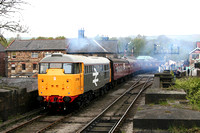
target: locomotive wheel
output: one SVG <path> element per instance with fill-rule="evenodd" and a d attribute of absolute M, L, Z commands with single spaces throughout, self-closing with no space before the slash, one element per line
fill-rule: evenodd
<path fill-rule="evenodd" d="M 100 96 L 103 96 L 104 95 L 104 91 L 102 87 L 100 90 Z"/>
<path fill-rule="evenodd" d="M 107 87 L 105 87 L 107 86 L 103 87 L 104 94 L 107 94 L 108 90 L 107 92 Z"/>

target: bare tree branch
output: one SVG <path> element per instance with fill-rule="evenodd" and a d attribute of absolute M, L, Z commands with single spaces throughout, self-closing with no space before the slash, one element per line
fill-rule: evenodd
<path fill-rule="evenodd" d="M 13 32 L 19 32 L 23 33 L 28 32 L 28 28 L 27 27 L 20 24 L 20 20 L 13 20 L 14 17 L 12 15 L 14 14 L 15 16 L 17 12 L 18 14 L 20 10 L 22 10 L 21 6 L 24 4 L 28 4 L 25 1 L 21 0 L 0 0 L 0 29 L 1 31 L 1 29 Z"/>

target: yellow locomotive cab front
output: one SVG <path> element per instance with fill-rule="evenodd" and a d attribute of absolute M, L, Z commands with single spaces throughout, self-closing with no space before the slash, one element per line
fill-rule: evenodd
<path fill-rule="evenodd" d="M 44 99 L 44 101 L 52 101 L 53 100 L 53 102 L 56 96 L 56 102 L 63 102 L 63 97 L 70 97 L 71 101 L 73 101 L 73 97 L 75 97 L 81 94 L 83 94 L 84 90 L 83 77 L 84 79 L 83 74 L 82 63 L 41 63 L 40 66 L 40 74 L 38 74 L 38 92 L 40 97 L 41 95 Z M 53 99 L 51 100 L 51 97 L 53 97 Z M 75 70 L 71 70 L 74 69 L 75 67 Z M 61 99 L 60 101 L 58 100 Z"/>

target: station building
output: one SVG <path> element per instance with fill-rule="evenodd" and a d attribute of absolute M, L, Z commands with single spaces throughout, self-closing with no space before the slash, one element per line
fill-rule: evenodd
<path fill-rule="evenodd" d="M 190 75 L 195 76 L 200 76 L 200 42 L 196 42 L 196 48 L 189 53 L 189 68 L 188 68 L 190 72 L 189 71 Z"/>
<path fill-rule="evenodd" d="M 46 56 L 56 52 L 61 53 L 66 53 L 67 45 L 67 40 L 65 39 L 60 39 L 56 40 L 15 40 L 8 46 L 6 50 L 7 54 L 7 77 L 33 77 L 37 75 L 39 67 L 38 64 L 40 60 Z"/>
<path fill-rule="evenodd" d="M 189 59 L 190 65 L 193 65 L 195 63 L 200 62 L 200 42 L 196 42 L 196 48 L 189 53 Z"/>

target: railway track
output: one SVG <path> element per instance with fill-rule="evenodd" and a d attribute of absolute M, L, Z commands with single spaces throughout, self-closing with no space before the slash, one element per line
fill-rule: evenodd
<path fill-rule="evenodd" d="M 92 120 L 86 125 L 84 127 L 77 131 L 77 133 L 92 133 L 99 132 L 112 133 L 117 131 L 123 122 L 126 118 L 129 112 L 133 106 L 136 102 L 138 98 L 142 93 L 145 89 L 152 85 L 151 81 L 151 77 L 145 78 L 147 77 L 141 77 L 126 91 L 112 103 L 96 117 Z M 146 81 L 144 82 L 143 83 L 142 79 L 146 78 Z"/>
<path fill-rule="evenodd" d="M 44 113 L 44 109 L 43 108 L 40 108 L 36 109 L 32 111 L 28 112 L 13 119 L 7 121 L 1 124 L 0 125 L 0 132 L 1 132 L 7 128 L 8 127 L 10 127 L 16 124 L 17 123 L 24 123 L 22 121 L 30 120 L 42 113 Z"/>
<path fill-rule="evenodd" d="M 128 113 L 128 108 L 131 109 L 131 104 L 134 104 L 135 102 L 132 103 L 136 97 L 138 93 L 142 93 L 142 89 L 143 91 L 147 86 L 151 85 L 150 80 L 150 78 L 145 77 L 141 77 L 137 80 L 132 81 L 128 89 L 126 89 L 127 91 L 123 93 L 123 96 L 121 96 L 115 100 L 113 100 L 114 102 L 110 105 L 102 112 L 94 119 L 94 116 L 90 116 L 85 114 L 84 117 L 86 116 L 89 121 L 85 122 L 81 122 L 78 124 L 75 122 L 78 125 L 82 125 L 81 127 L 77 127 L 77 129 L 75 129 L 75 125 L 74 127 L 74 131 L 72 132 L 101 132 L 99 131 L 105 132 L 103 131 L 108 132 L 112 131 L 113 132 L 117 130 L 126 118 L 126 117 Z M 63 125 L 64 124 L 69 127 L 69 125 L 73 123 L 73 118 L 78 116 L 76 114 L 83 111 L 79 111 L 66 115 L 51 115 L 47 114 L 39 115 L 29 121 L 29 120 L 22 124 L 17 124 L 11 129 L 10 129 L 3 131 L 8 133 L 13 132 L 36 132 L 38 133 L 47 131 L 54 132 L 59 131 L 59 125 Z M 89 122 L 92 118 L 93 122 Z M 91 123 L 86 125 L 85 126 L 86 123 Z M 133 85 L 131 84 L 134 83 Z M 85 128 L 80 128 L 83 127 Z"/>
<path fill-rule="evenodd" d="M 48 113 L 43 113 L 45 114 L 39 115 L 21 124 L 17 125 L 14 127 L 4 131 L 5 133 L 20 132 L 30 132 L 39 133 L 43 132 L 49 128 L 50 128 L 68 117 L 69 117 L 72 115 L 70 114 L 62 116 L 58 115 L 48 115 Z"/>

